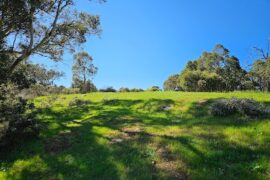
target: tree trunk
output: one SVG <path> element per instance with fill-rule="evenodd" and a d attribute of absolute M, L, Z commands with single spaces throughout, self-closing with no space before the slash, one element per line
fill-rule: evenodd
<path fill-rule="evenodd" d="M 8 70 L 8 73 L 11 74 L 19 64 L 19 63 L 23 61 L 30 56 L 31 53 L 29 52 L 27 52 L 25 53 L 16 59 L 12 64 Z"/>

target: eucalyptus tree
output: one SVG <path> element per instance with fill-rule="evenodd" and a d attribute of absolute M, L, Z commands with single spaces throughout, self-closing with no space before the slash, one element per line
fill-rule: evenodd
<path fill-rule="evenodd" d="M 163 89 L 166 91 L 178 91 L 179 89 L 178 81 L 179 76 L 178 74 L 174 74 L 174 75 L 169 76 L 167 80 L 165 81 L 163 85 Z"/>
<path fill-rule="evenodd" d="M 260 89 L 260 90 L 264 90 L 270 92 L 270 38 L 268 41 L 267 47 L 266 49 L 260 48 L 255 47 L 254 49 L 258 52 L 258 60 L 257 60 L 253 63 L 252 68 L 250 73 L 254 82 Z"/>
<path fill-rule="evenodd" d="M 92 84 L 91 80 L 90 80 L 97 72 L 97 67 L 95 67 L 93 63 L 93 59 L 88 53 L 83 51 L 84 52 L 80 52 L 74 55 L 74 63 L 72 68 L 73 74 L 73 87 L 80 88 L 82 92 L 83 91 L 91 91 L 91 89 L 86 89 L 88 83 Z M 95 87 L 91 85 L 88 87 Z"/>
<path fill-rule="evenodd" d="M 28 58 L 33 55 L 39 55 L 47 57 L 53 60 L 58 61 L 62 59 L 64 51 L 68 50 L 73 53 L 77 47 L 86 42 L 88 35 L 97 35 L 101 32 L 99 16 L 89 14 L 85 12 L 81 12 L 76 9 L 75 1 L 71 0 L 1 0 L 0 5 L 0 54 L 9 56 L 9 60 L 7 63 L 7 73 L 13 72 L 17 65 Z M 102 2 L 104 1 L 100 0 L 98 1 Z"/>

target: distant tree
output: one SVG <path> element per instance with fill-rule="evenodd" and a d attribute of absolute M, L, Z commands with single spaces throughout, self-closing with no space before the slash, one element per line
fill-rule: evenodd
<path fill-rule="evenodd" d="M 20 89 L 22 89 L 29 88 L 31 85 L 36 84 L 45 85 L 43 86 L 53 85 L 55 80 L 58 79 L 64 75 L 64 73 L 52 69 L 48 69 L 42 65 L 38 64 L 32 64 L 26 61 L 22 63 L 18 65 L 18 66 L 10 76 L 8 77 L 4 75 L 3 76 L 0 80 L 0 84 L 9 81 L 13 83 Z M 0 68 L 1 70 L 1 65 Z"/>
<path fill-rule="evenodd" d="M 111 86 L 109 87 L 103 88 L 98 91 L 102 92 L 116 92 L 116 90 L 112 87 Z"/>
<path fill-rule="evenodd" d="M 241 84 L 241 83 L 244 79 L 246 73 L 241 67 L 238 58 L 232 56 L 225 59 L 224 65 L 218 73 L 223 79 L 224 83 L 225 81 L 225 86 L 227 91 L 232 91 L 240 88 Z"/>
<path fill-rule="evenodd" d="M 75 1 L 71 0 L 42 0 L 37 1 L 21 0 L 2 0 L 0 3 L 0 20 L 1 24 L 0 29 L 0 52 L 1 55 L 9 56 L 8 65 L 5 72 L 10 73 L 14 71 L 18 64 L 25 60 L 30 56 L 35 54 L 45 56 L 55 60 L 61 60 L 64 50 L 74 51 L 76 46 L 86 42 L 87 35 L 97 34 L 101 33 L 99 16 L 94 16 L 84 12 L 77 11 L 75 7 Z"/>
<path fill-rule="evenodd" d="M 251 71 L 251 75 L 252 73 L 253 80 L 257 86 L 258 86 L 260 90 L 264 90 L 270 92 L 270 58 L 269 58 L 265 60 L 256 60 L 253 65 Z"/>
<path fill-rule="evenodd" d="M 130 92 L 143 92 L 144 90 L 140 88 L 134 88 L 130 89 Z"/>
<path fill-rule="evenodd" d="M 148 87 L 147 91 L 160 91 L 162 90 L 158 87 L 160 86 L 153 86 L 149 88 Z"/>
<path fill-rule="evenodd" d="M 200 70 L 194 71 L 186 70 L 182 72 L 179 78 L 179 83 L 181 87 L 184 91 L 211 91 L 220 91 L 224 90 L 222 88 L 224 85 L 222 80 L 220 76 L 215 73 L 211 73 L 206 71 L 198 71 Z"/>
<path fill-rule="evenodd" d="M 60 78 L 61 77 L 65 75 L 63 74 L 65 73 L 61 72 L 51 69 L 47 70 L 44 66 L 37 64 L 26 64 L 25 70 L 26 70 L 28 76 L 33 78 L 35 82 L 35 83 L 40 84 L 45 86 L 50 85 L 54 85 L 54 81 Z"/>
<path fill-rule="evenodd" d="M 241 67 L 238 59 L 234 56 L 230 56 L 230 51 L 220 44 L 217 44 L 214 48 L 212 52 L 204 52 L 197 60 L 188 62 L 186 68 L 183 70 L 178 78 L 180 87 L 187 91 L 231 91 L 243 88 L 245 83 L 245 85 L 249 84 L 246 75 L 247 73 Z"/>
<path fill-rule="evenodd" d="M 73 79 L 72 88 L 79 88 L 79 89 L 81 93 L 96 92 L 98 91 L 96 87 L 92 81 L 88 80 L 87 79 L 85 83 L 81 80 L 77 79 Z"/>
<path fill-rule="evenodd" d="M 88 79 L 85 85 L 82 90 L 83 93 L 90 92 L 97 92 L 97 89 L 93 82 L 92 82 L 89 80 Z"/>
<path fill-rule="evenodd" d="M 255 49 L 258 53 L 258 57 L 259 59 L 254 62 L 251 69 L 250 74 L 252 77 L 253 82 L 258 86 L 260 90 L 262 90 L 270 92 L 270 55 L 269 57 L 270 49 L 270 41 L 269 39 L 267 48 L 265 51 L 264 49 L 255 47 Z"/>
<path fill-rule="evenodd" d="M 86 52 L 80 52 L 74 55 L 74 63 L 72 68 L 73 72 L 73 88 L 80 88 L 83 93 L 89 92 L 93 90 L 89 89 L 89 87 L 93 87 L 95 86 L 93 84 L 90 80 L 90 78 L 94 76 L 97 72 L 97 68 L 93 65 L 93 58 Z M 94 88 L 95 90 L 97 89 L 95 88 Z"/>
<path fill-rule="evenodd" d="M 178 88 L 180 88 L 178 84 L 179 82 L 178 77 L 179 79 L 179 75 L 177 74 L 173 75 L 172 75 L 164 82 L 163 87 L 163 89 L 166 91 L 176 91 L 180 89 Z"/>
<path fill-rule="evenodd" d="M 125 87 L 121 87 L 119 90 L 119 92 L 130 92 L 130 89 Z"/>

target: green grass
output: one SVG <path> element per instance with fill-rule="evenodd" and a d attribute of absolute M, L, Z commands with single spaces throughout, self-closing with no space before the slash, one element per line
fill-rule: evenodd
<path fill-rule="evenodd" d="M 212 100 L 222 98 L 236 97 L 243 98 L 252 98 L 268 105 L 270 104 L 270 93 L 245 92 L 223 93 L 195 93 L 173 92 L 144 92 L 140 93 L 95 93 L 83 95 L 66 95 L 35 98 L 35 103 L 39 110 L 38 117 L 42 124 L 42 130 L 39 138 L 21 142 L 12 150 L 1 150 L 0 157 L 0 179 L 106 179 L 270 179 L 270 119 L 246 119 L 237 115 L 224 118 L 219 118 L 211 116 L 208 111 Z M 69 106 L 69 104 L 74 98 L 86 101 L 86 104 Z"/>

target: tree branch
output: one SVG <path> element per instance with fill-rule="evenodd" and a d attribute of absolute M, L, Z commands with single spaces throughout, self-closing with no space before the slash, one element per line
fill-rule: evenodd
<path fill-rule="evenodd" d="M 45 35 L 43 39 L 34 47 L 32 49 L 33 43 L 33 39 L 31 43 L 31 39 L 34 37 L 30 37 L 30 42 L 29 47 L 31 47 L 29 50 L 29 48 L 24 51 L 24 53 L 13 62 L 9 69 L 9 72 L 13 72 L 16 66 L 22 61 L 31 55 L 31 53 L 38 49 L 41 46 L 49 39 L 55 30 L 58 18 L 59 18 L 59 15 L 65 6 L 66 7 L 68 5 L 67 3 L 63 6 L 61 7 L 63 1 L 61 0 L 59 0 L 59 2 L 57 6 L 56 14 L 53 22 L 51 26 L 51 30 L 47 33 L 45 33 Z"/>

